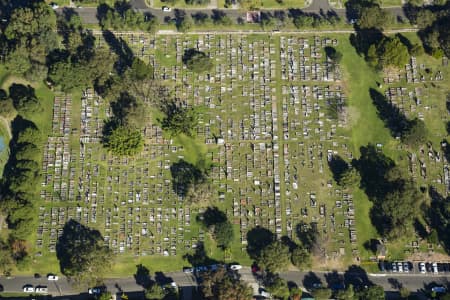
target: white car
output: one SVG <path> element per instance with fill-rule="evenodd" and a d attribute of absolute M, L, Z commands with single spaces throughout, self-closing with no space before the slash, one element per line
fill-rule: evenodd
<path fill-rule="evenodd" d="M 102 290 L 100 288 L 96 287 L 94 288 L 89 288 L 88 290 L 88 294 L 91 294 L 96 295 L 101 294 Z"/>
<path fill-rule="evenodd" d="M 52 3 L 50 4 L 53 9 L 58 9 L 59 7 L 56 3 Z"/>
<path fill-rule="evenodd" d="M 56 275 L 50 274 L 47 276 L 47 279 L 50 281 L 56 281 L 60 278 Z"/>
<path fill-rule="evenodd" d="M 162 9 L 163 12 L 170 12 L 171 10 L 171 8 L 166 6 L 163 6 Z"/>
<path fill-rule="evenodd" d="M 426 273 L 426 269 L 425 264 L 424 262 L 420 262 L 419 265 L 419 267 L 420 273 L 424 274 Z"/>
<path fill-rule="evenodd" d="M 31 285 L 27 285 L 23 287 L 23 291 L 27 293 L 31 293 L 35 292 L 35 290 L 33 286 Z"/>
<path fill-rule="evenodd" d="M 436 262 L 435 262 L 433 263 L 432 264 L 433 272 L 437 274 L 438 272 L 438 267 Z"/>
<path fill-rule="evenodd" d="M 235 264 L 237 265 L 231 265 L 230 268 L 231 270 L 235 270 L 236 271 L 242 269 L 242 267 L 243 266 L 239 265 Z"/>
<path fill-rule="evenodd" d="M 45 286 L 37 286 L 35 290 L 37 294 L 38 293 L 46 293 L 48 292 L 48 288 Z"/>

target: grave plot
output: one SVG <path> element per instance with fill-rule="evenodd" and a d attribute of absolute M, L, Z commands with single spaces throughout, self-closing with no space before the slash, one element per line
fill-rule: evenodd
<path fill-rule="evenodd" d="M 337 40 L 321 37 L 293 35 L 289 36 L 213 35 L 159 36 L 155 39 L 147 35 L 123 33 L 115 36 L 125 41 L 137 56 L 154 65 L 156 75 L 184 105 L 202 106 L 201 123 L 197 130 L 196 142 L 206 145 L 204 156 L 214 164 L 210 174 L 216 192 L 212 197 L 235 225 L 237 237 L 232 247 L 232 258 L 245 256 L 248 231 L 257 226 L 269 229 L 279 236 L 286 235 L 296 240 L 297 232 L 312 227 L 319 231 L 324 247 L 319 256 L 347 260 L 357 256 L 358 234 L 356 230 L 353 194 L 336 186 L 328 169 L 328 163 L 332 155 L 338 155 L 349 161 L 354 157 L 350 150 L 350 137 L 342 133 L 346 125 L 346 96 L 342 87 L 340 67 L 326 59 L 323 47 L 339 45 Z M 145 139 L 144 151 L 135 158 L 118 158 L 106 153 L 100 144 L 103 122 L 111 114 L 109 105 L 89 88 L 76 102 L 68 95 L 56 95 L 54 102 L 52 129 L 44 153 L 41 196 L 44 201 L 40 208 L 36 245 L 42 253 L 52 253 L 65 222 L 70 218 L 100 230 L 105 238 L 105 243 L 120 255 L 141 256 L 153 255 L 180 256 L 196 248 L 199 242 L 208 241 L 208 235 L 194 221 L 201 209 L 187 205 L 173 190 L 170 166 L 179 160 L 192 158 L 192 149 L 182 143 L 167 139 L 158 125 L 150 121 L 142 131 Z M 383 85 L 384 95 L 409 118 L 418 117 L 431 126 L 449 119 L 446 111 L 440 109 L 437 100 L 443 97 L 437 91 L 449 72 L 446 58 L 431 67 L 413 57 L 404 70 L 386 72 Z M 431 184 L 445 196 L 450 188 L 450 173 L 447 163 L 432 131 L 433 144 L 427 143 L 416 152 L 409 152 L 407 163 L 411 174 L 421 184 Z M 182 62 L 184 50 L 194 48 L 209 54 L 215 66 L 209 73 L 197 74 L 188 71 Z M 105 41 L 98 36 L 97 47 L 106 47 Z"/>
<path fill-rule="evenodd" d="M 419 184 L 430 184 L 442 194 L 447 195 L 450 190 L 449 179 L 448 163 L 441 148 L 437 147 L 441 142 L 439 133 L 433 127 L 437 125 L 435 121 L 444 123 L 448 118 L 448 114 L 445 110 L 440 99 L 446 98 L 440 87 L 440 83 L 449 75 L 448 61 L 446 57 L 434 64 L 428 64 L 423 61 L 418 61 L 415 57 L 411 57 L 409 63 L 398 74 L 399 81 L 394 82 L 390 82 L 386 85 L 384 93 L 387 101 L 396 107 L 410 120 L 417 118 L 425 122 L 428 128 L 430 141 L 420 146 L 418 153 L 407 148 L 408 154 L 408 168 L 411 175 Z"/>
<path fill-rule="evenodd" d="M 340 133 L 340 128 L 346 124 L 345 116 L 330 117 L 329 108 L 333 103 L 338 111 L 345 110 L 346 96 L 342 89 L 340 69 L 325 58 L 324 46 L 338 45 L 338 40 L 321 37 L 241 35 L 180 35 L 152 37 L 138 34 L 117 34 L 116 38 L 124 39 L 136 55 L 154 64 L 155 75 L 185 105 L 202 106 L 201 123 L 197 130 L 196 142 L 205 145 L 205 158 L 214 164 L 210 173 L 215 192 L 213 198 L 235 225 L 237 236 L 232 248 L 234 258 L 243 256 L 247 245 L 247 232 L 257 225 L 272 230 L 278 237 L 285 235 L 297 239 L 297 225 L 303 223 L 317 228 L 326 243 L 324 255 L 334 258 L 355 255 L 357 236 L 352 195 L 337 188 L 328 169 L 329 155 L 337 154 L 350 161 L 352 154 L 347 148 L 348 138 Z M 194 220 L 201 209 L 186 204 L 183 198 L 173 192 L 170 166 L 179 160 L 192 158 L 192 149 L 176 139 L 169 140 L 149 116 L 148 123 L 142 131 L 145 140 L 144 151 L 134 158 L 118 158 L 107 153 L 100 144 L 103 122 L 111 114 L 109 104 L 88 88 L 75 105 L 68 96 L 55 97 L 53 132 L 48 141 L 44 157 L 41 197 L 45 200 L 40 210 L 37 245 L 43 253 L 54 252 L 56 241 L 66 220 L 73 219 L 101 231 L 107 244 L 118 254 L 136 256 L 158 255 L 169 256 L 180 256 L 196 248 L 199 242 L 207 241 L 208 236 Z M 213 70 L 196 75 L 185 68 L 182 61 L 184 51 L 191 48 L 206 52 L 214 62 Z M 106 47 L 106 42 L 97 35 L 97 47 Z"/>

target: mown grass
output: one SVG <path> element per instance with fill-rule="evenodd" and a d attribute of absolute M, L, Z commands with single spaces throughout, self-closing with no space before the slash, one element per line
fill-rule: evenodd
<path fill-rule="evenodd" d="M 351 146 L 356 157 L 359 157 L 360 152 L 360 147 L 365 146 L 370 143 L 377 143 L 386 144 L 392 142 L 392 138 L 382 122 L 377 115 L 377 111 L 372 102 L 369 92 L 370 88 L 377 88 L 377 81 L 381 83 L 381 78 L 366 63 L 363 57 L 359 56 L 350 43 L 348 39 L 341 39 L 338 49 L 342 51 L 343 55 L 341 66 L 342 66 L 345 80 L 344 83 L 344 88 L 348 97 L 349 121 L 349 126 L 348 133 L 351 138 Z M 371 255 L 364 247 L 364 243 L 370 239 L 378 237 L 376 230 L 371 222 L 370 215 L 370 211 L 372 204 L 365 193 L 359 189 L 355 189 L 353 193 L 356 221 L 356 226 L 358 237 L 358 248 L 362 257 L 366 258 Z"/>

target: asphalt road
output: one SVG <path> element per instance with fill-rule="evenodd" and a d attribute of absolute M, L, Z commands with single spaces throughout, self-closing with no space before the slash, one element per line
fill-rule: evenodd
<path fill-rule="evenodd" d="M 42 286 L 46 286 L 48 289 L 48 293 L 56 297 L 59 296 L 65 296 L 85 294 L 87 293 L 87 287 L 82 290 L 73 287 L 71 283 L 69 283 L 65 277 L 60 276 L 59 281 L 48 281 L 45 276 L 39 279 L 36 279 L 32 276 L 19 276 L 9 279 L 0 276 L 0 283 L 3 287 L 5 292 L 22 292 L 25 285 L 33 285 L 33 287 Z M 136 283 L 136 279 L 133 277 L 124 277 L 126 278 L 114 279 L 106 279 L 104 282 L 107 289 L 110 293 L 133 292 L 140 292 L 144 290 L 143 286 Z M 175 281 L 180 288 L 185 290 L 185 295 L 190 295 L 192 288 L 196 286 L 196 282 L 194 276 L 190 274 L 186 274 L 182 272 L 177 272 L 173 273 L 159 274 L 160 282 L 168 282 Z M 190 297 L 185 297 L 184 300 L 190 300 Z"/>
<path fill-rule="evenodd" d="M 311 289 L 312 285 L 316 283 L 320 283 L 324 286 L 331 286 L 335 283 L 344 281 L 347 284 L 352 284 L 355 286 L 361 286 L 375 284 L 383 286 L 386 292 L 391 293 L 398 291 L 400 286 L 405 287 L 414 292 L 419 292 L 424 290 L 431 284 L 441 284 L 447 286 L 449 282 L 450 277 L 441 275 L 411 273 L 399 275 L 398 273 L 394 274 L 369 275 L 357 268 L 353 271 L 343 273 L 331 272 L 283 272 L 280 276 L 289 281 L 294 282 L 299 286 L 307 290 Z M 46 278 L 36 279 L 32 277 L 17 277 L 10 279 L 0 277 L 0 283 L 4 288 L 4 292 L 21 292 L 24 285 L 31 284 L 35 287 L 39 285 L 48 287 L 49 293 L 55 296 L 64 296 L 77 295 L 88 292 L 86 290 L 78 290 L 72 287 L 63 276 L 57 281 L 48 281 Z M 190 292 L 196 285 L 195 278 L 190 274 L 186 274 L 182 272 L 176 272 L 158 275 L 162 280 L 168 282 L 175 281 L 180 288 L 184 290 L 185 300 L 191 300 Z M 143 291 L 143 287 L 137 283 L 133 277 L 116 279 L 106 279 L 105 284 L 110 292 L 114 293 L 127 292 L 139 292 Z M 251 277 L 249 268 L 245 267 L 241 270 L 242 278 L 249 283 L 255 284 L 255 279 Z"/>
<path fill-rule="evenodd" d="M 144 0 L 131 0 L 131 4 L 133 8 L 143 13 L 148 13 L 153 15 L 162 23 L 166 17 L 175 18 L 176 8 L 169 12 L 164 12 L 160 9 L 152 8 L 148 8 Z M 330 6 L 327 0 L 314 0 L 310 6 L 302 9 L 303 12 L 320 14 L 324 14 L 331 11 L 341 17 L 346 17 L 346 9 L 335 9 Z M 98 23 L 96 8 L 71 8 L 80 15 L 84 23 L 89 24 L 94 24 Z M 239 18 L 245 18 L 246 14 L 243 10 L 237 9 L 220 10 L 225 12 L 230 18 L 236 20 Z M 386 9 L 396 16 L 398 18 L 406 18 L 402 7 L 390 7 Z M 189 9 L 185 11 L 191 14 L 195 14 L 199 12 L 204 13 L 210 16 L 214 13 L 212 9 Z M 283 10 L 263 10 L 261 11 L 268 12 L 282 11 Z M 284 10 L 284 12 L 287 16 L 290 10 Z M 56 11 L 60 12 L 65 8 L 61 8 Z"/>

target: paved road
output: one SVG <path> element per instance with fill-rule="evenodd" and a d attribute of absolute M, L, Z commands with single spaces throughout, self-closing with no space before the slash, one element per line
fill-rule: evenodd
<path fill-rule="evenodd" d="M 310 289 L 313 283 L 321 282 L 324 286 L 331 285 L 335 282 L 344 280 L 347 284 L 351 283 L 357 286 L 372 284 L 382 285 L 387 292 L 398 292 L 399 286 L 403 286 L 414 292 L 424 290 L 429 284 L 434 283 L 447 285 L 449 281 L 450 276 L 436 275 L 430 274 L 426 275 L 414 273 L 404 274 L 386 274 L 373 276 L 357 270 L 353 272 L 341 273 L 317 272 L 284 272 L 280 275 L 288 281 L 295 282 L 298 286 Z M 32 277 L 16 277 L 12 279 L 7 279 L 1 276 L 0 283 L 4 288 L 4 292 L 18 292 L 22 291 L 23 286 L 27 284 L 32 284 L 33 286 L 44 285 L 48 287 L 49 293 L 55 296 L 70 295 L 76 295 L 87 292 L 74 289 L 65 278 L 61 278 L 56 282 L 50 282 L 46 278 L 36 279 Z M 114 293 L 125 292 L 141 292 L 144 288 L 137 284 L 133 277 L 116 279 L 109 279 L 105 280 L 105 284 L 110 292 Z M 167 273 L 162 276 L 166 279 L 175 281 L 179 287 L 184 290 L 185 300 L 191 300 L 190 294 L 192 290 L 196 285 L 195 278 L 190 274 L 186 274 L 182 272 L 176 272 L 172 273 Z M 241 278 L 255 287 L 256 282 L 251 274 L 250 268 L 244 267 L 241 271 Z"/>
<path fill-rule="evenodd" d="M 343 18 L 346 16 L 346 9 L 335 9 L 330 6 L 327 0 L 314 0 L 310 6 L 302 9 L 303 12 L 320 14 L 322 13 L 333 12 Z M 164 12 L 160 9 L 148 8 L 144 0 L 131 0 L 131 4 L 133 8 L 143 13 L 149 13 L 156 17 L 161 22 L 163 22 L 166 17 L 175 18 L 176 8 L 170 12 Z M 81 17 L 84 23 L 89 24 L 97 24 L 98 20 L 96 16 L 97 12 L 96 8 L 73 8 Z M 223 10 L 232 20 L 237 20 L 241 18 L 245 19 L 246 14 L 243 10 L 237 9 L 227 9 Z M 391 7 L 385 8 L 397 17 L 405 19 L 405 15 L 402 7 Z M 214 9 L 188 9 L 187 11 L 191 14 L 195 14 L 199 12 L 204 13 L 210 16 L 213 14 Z M 261 10 L 264 12 L 271 12 L 280 11 L 282 10 Z M 289 12 L 289 10 L 284 10 L 286 16 Z M 65 8 L 61 8 L 56 11 L 60 12 Z"/>
<path fill-rule="evenodd" d="M 23 286 L 31 284 L 35 287 L 40 286 L 48 286 L 48 293 L 54 296 L 64 296 L 84 294 L 87 293 L 87 288 L 84 290 L 79 290 L 73 287 L 64 277 L 60 277 L 58 281 L 48 281 L 45 277 L 37 279 L 31 276 L 18 276 L 7 280 L 5 277 L 0 277 L 0 283 L 3 287 L 5 292 L 20 292 L 23 290 Z M 113 293 L 128 292 L 139 292 L 143 291 L 143 287 L 136 283 L 135 277 L 125 277 L 127 278 L 113 279 L 106 279 L 104 283 L 109 291 Z M 186 274 L 182 272 L 175 272 L 173 273 L 167 273 L 163 275 L 164 279 L 168 282 L 175 281 L 179 287 L 185 291 L 184 295 L 192 295 L 192 288 L 196 286 L 196 282 L 194 276 L 190 274 Z M 184 300 L 191 300 L 191 297 L 185 297 Z"/>

